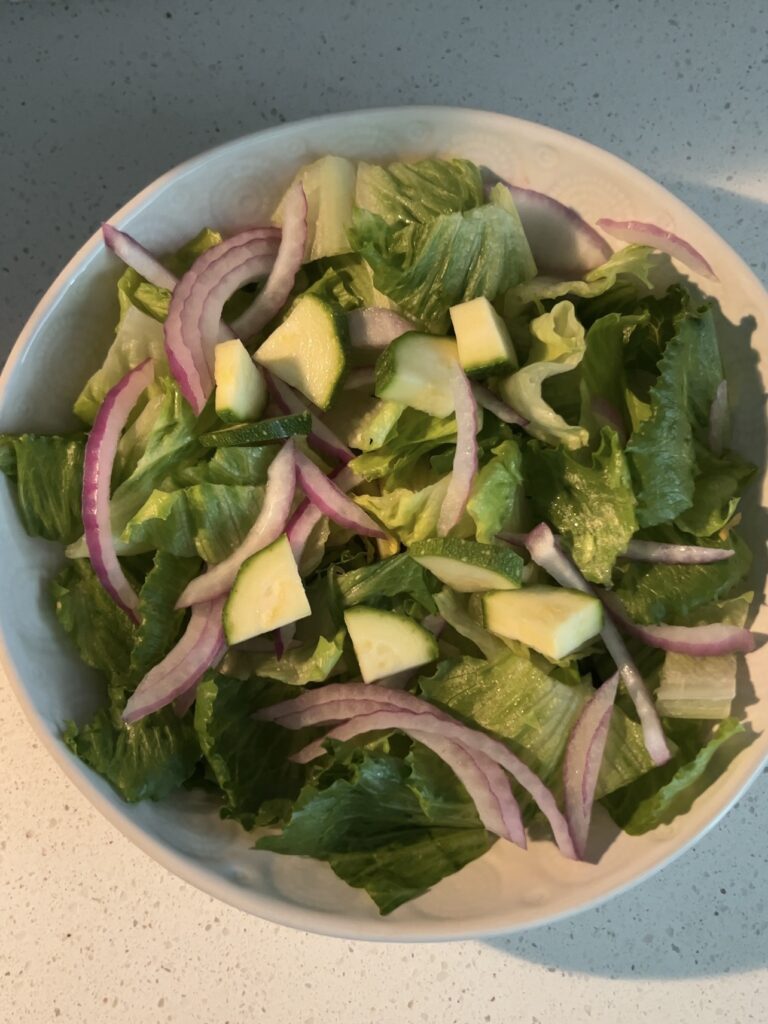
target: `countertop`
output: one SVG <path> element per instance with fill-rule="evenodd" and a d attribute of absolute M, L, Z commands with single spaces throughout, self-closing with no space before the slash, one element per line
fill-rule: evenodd
<path fill-rule="evenodd" d="M 279 122 L 335 110 L 413 103 L 455 104 L 501 110 L 567 130 L 621 155 L 657 178 L 711 223 L 765 280 L 768 227 L 768 138 L 764 109 L 768 80 L 768 12 L 761 0 L 652 2 L 416 2 L 218 0 L 214 3 L 3 1 L 0 5 L 0 171 L 4 198 L 0 250 L 1 358 L 52 277 L 102 220 L 160 172 L 214 144 Z M 107 824 L 62 775 L 41 748 L 0 676 L 0 911 L 0 1022 L 146 1021 L 221 1024 L 259 1020 L 296 1024 L 519 1021 L 528 1024 L 643 1022 L 765 1021 L 768 996 L 768 880 L 768 781 L 764 773 L 718 827 L 680 860 L 635 890 L 572 920 L 505 939 L 419 946 L 352 943 L 288 931 L 227 908 L 166 873 Z"/>

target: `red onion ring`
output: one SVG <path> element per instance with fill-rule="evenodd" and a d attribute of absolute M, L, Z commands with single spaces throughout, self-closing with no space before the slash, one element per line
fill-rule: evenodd
<path fill-rule="evenodd" d="M 138 597 L 126 577 L 117 558 L 110 520 L 110 491 L 112 470 L 121 434 L 129 416 L 138 399 L 154 378 L 154 363 L 149 358 L 125 375 L 107 394 L 96 416 L 85 447 L 82 498 L 82 516 L 84 528 L 84 538 L 93 569 L 107 593 L 134 621 L 138 622 Z"/>
<path fill-rule="evenodd" d="M 297 479 L 307 498 L 327 517 L 344 528 L 355 530 L 358 534 L 373 537 L 385 537 L 386 533 L 364 510 L 354 503 L 334 481 L 323 473 L 307 456 L 297 449 L 295 459 Z"/>
<path fill-rule="evenodd" d="M 565 807 L 572 837 L 579 857 L 583 858 L 585 854 L 594 796 L 609 730 L 619 679 L 618 672 L 599 687 L 593 696 L 584 707 L 572 730 L 566 750 L 563 768 Z"/>
<path fill-rule="evenodd" d="M 595 223 L 606 233 L 627 243 L 635 243 L 649 246 L 667 254 L 700 275 L 713 280 L 719 280 L 712 267 L 702 254 L 689 243 L 677 235 L 651 223 L 632 220 L 620 221 L 609 218 L 601 218 Z"/>
<path fill-rule="evenodd" d="M 271 272 L 263 288 L 252 304 L 232 325 L 237 337 L 250 338 L 263 328 L 280 310 L 287 300 L 294 286 L 296 275 L 302 264 L 307 232 L 307 199 L 300 181 L 287 192 L 282 205 L 282 239 Z"/>

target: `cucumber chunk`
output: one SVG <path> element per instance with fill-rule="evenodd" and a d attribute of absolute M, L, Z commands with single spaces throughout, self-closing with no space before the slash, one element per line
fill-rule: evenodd
<path fill-rule="evenodd" d="M 451 415 L 455 408 L 452 385 L 452 367 L 458 359 L 457 343 L 451 338 L 434 336 L 417 332 L 408 332 L 393 341 L 381 355 L 376 363 L 376 379 L 375 392 L 377 397 L 401 403 L 436 417 L 445 418 Z"/>
<path fill-rule="evenodd" d="M 254 356 L 255 360 L 286 383 L 300 391 L 304 396 L 321 409 L 329 407 L 341 383 L 347 364 L 347 326 L 345 316 L 316 296 L 307 294 L 297 300 L 285 320 L 265 341 Z"/>
<path fill-rule="evenodd" d="M 516 369 L 518 365 L 516 353 L 506 325 L 487 298 L 482 296 L 452 307 L 449 311 L 456 338 L 459 360 L 466 373 L 473 377 Z"/>
<path fill-rule="evenodd" d="M 237 338 L 217 343 L 214 352 L 215 408 L 216 413 L 224 422 L 237 423 L 244 421 L 258 419 L 264 412 L 268 399 L 268 393 L 263 373 L 254 363 L 241 341 Z"/>
<path fill-rule="evenodd" d="M 359 605 L 347 610 L 343 615 L 364 682 L 368 683 L 404 671 L 422 666 L 436 659 L 438 655 L 437 641 L 429 631 L 407 616 L 366 606 Z"/>
<path fill-rule="evenodd" d="M 270 545 L 248 558 L 240 568 L 224 608 L 223 623 L 228 644 L 232 645 L 273 630 L 310 615 L 311 610 L 288 539 L 284 534 Z"/>
<path fill-rule="evenodd" d="M 603 623 L 603 609 L 599 599 L 590 595 L 558 587 L 542 585 L 516 590 L 495 591 L 484 595 L 482 601 L 484 624 L 494 634 L 521 642 L 555 661 L 564 659 L 601 631 Z"/>

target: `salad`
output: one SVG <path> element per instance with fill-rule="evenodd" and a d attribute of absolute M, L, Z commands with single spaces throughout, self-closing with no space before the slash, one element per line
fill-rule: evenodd
<path fill-rule="evenodd" d="M 728 396 L 711 309 L 680 281 L 662 286 L 672 256 L 705 277 L 714 271 L 685 241 L 649 224 L 603 220 L 601 233 L 551 197 L 494 179 L 465 159 L 430 159 L 379 166 L 327 155 L 299 171 L 268 224 L 246 228 L 228 239 L 207 228 L 176 253 L 156 257 L 116 226 L 103 225 L 104 242 L 125 265 L 117 285 L 117 331 L 102 366 L 86 381 L 74 407 L 83 429 L 70 435 L 0 435 L 0 468 L 16 486 L 19 513 L 29 534 L 66 544 L 66 560 L 50 586 L 58 622 L 101 681 L 105 704 L 89 721 L 68 722 L 62 740 L 128 801 L 160 800 L 181 787 L 206 788 L 264 851 L 318 858 L 389 913 L 503 841 L 525 847 L 530 835 L 552 839 L 566 858 L 591 859 L 590 822 L 596 804 L 630 835 L 647 832 L 684 813 L 711 778 L 714 756 L 745 728 L 732 713 L 739 657 L 755 645 L 745 623 L 752 596 L 744 588 L 751 555 L 738 533 L 740 495 L 755 470 L 728 447 Z M 614 253 L 604 235 L 629 243 Z"/>

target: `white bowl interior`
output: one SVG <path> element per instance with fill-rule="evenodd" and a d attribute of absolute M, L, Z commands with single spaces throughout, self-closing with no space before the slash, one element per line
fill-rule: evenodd
<path fill-rule="evenodd" d="M 26 537 L 16 515 L 10 486 L 0 482 L 0 612 L 2 661 L 34 728 L 68 776 L 119 829 L 166 867 L 211 894 L 264 918 L 322 933 L 378 939 L 433 939 L 513 931 L 588 907 L 642 879 L 682 851 L 724 813 L 759 770 L 768 752 L 768 701 L 755 702 L 745 677 L 739 698 L 756 736 L 684 818 L 643 837 L 618 836 L 604 817 L 599 820 L 593 848 L 603 851 L 598 864 L 566 862 L 549 843 L 535 843 L 527 854 L 500 841 L 490 853 L 385 919 L 363 893 L 346 887 L 324 864 L 252 851 L 249 838 L 233 823 L 220 821 L 209 798 L 187 792 L 158 804 L 125 805 L 106 783 L 69 754 L 58 739 L 65 720 L 82 718 L 101 701 L 98 679 L 81 664 L 54 620 L 47 594 L 49 578 L 62 559 L 59 547 Z M 676 231 L 706 254 L 720 278 L 703 289 L 718 299 L 722 346 L 732 383 L 737 448 L 761 466 L 761 483 L 752 487 L 746 504 L 745 531 L 757 556 L 752 578 L 761 583 L 765 574 L 765 531 L 763 475 L 766 447 L 764 359 L 768 346 L 768 297 L 750 270 L 706 224 L 659 185 L 613 156 L 554 130 L 497 114 L 445 108 L 406 108 L 331 116 L 277 128 L 227 144 L 163 176 L 119 212 L 115 219 L 151 249 L 170 250 L 208 224 L 226 232 L 265 220 L 291 173 L 313 156 L 329 152 L 372 159 L 437 153 L 466 156 L 511 180 L 557 196 L 591 220 L 601 216 L 649 220 Z M 113 287 L 121 269 L 95 235 L 66 267 L 41 302 L 16 345 L 0 381 L 0 431 L 72 429 L 71 405 L 85 377 L 98 366 L 111 338 L 118 309 Z M 765 649 L 749 657 L 752 678 L 768 668 Z M 766 612 L 761 605 L 755 628 L 765 630 Z"/>

